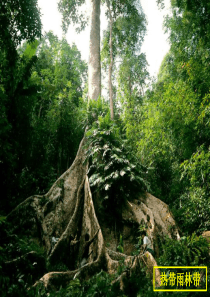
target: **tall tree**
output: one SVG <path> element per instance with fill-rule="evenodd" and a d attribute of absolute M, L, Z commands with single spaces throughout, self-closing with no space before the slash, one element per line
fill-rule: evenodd
<path fill-rule="evenodd" d="M 113 39 L 112 35 L 113 27 L 113 18 L 111 9 L 111 5 L 109 0 L 106 0 L 107 5 L 108 9 L 109 19 L 109 25 L 110 29 L 109 34 L 109 41 L 110 55 L 109 72 L 109 92 L 110 108 L 110 112 L 111 118 L 113 121 L 114 117 L 114 112 L 113 95 L 113 89 L 112 80 L 113 62 Z"/>
<path fill-rule="evenodd" d="M 113 71 L 116 67 L 119 69 L 120 65 L 131 59 L 133 55 L 139 54 L 141 46 L 146 30 L 146 21 L 145 16 L 142 10 L 140 3 L 134 0 L 120 1 L 114 1 L 106 0 L 107 8 L 106 14 L 109 21 L 108 31 L 105 31 L 103 41 L 102 56 L 102 60 L 104 68 L 109 67 L 108 84 L 111 116 L 112 120 L 114 118 L 113 89 L 114 82 Z"/>
<path fill-rule="evenodd" d="M 88 74 L 88 86 L 89 98 L 92 99 L 97 100 L 98 98 L 101 94 L 101 70 L 100 49 L 100 6 L 101 0 L 91 0 L 91 9 L 90 30 L 89 52 Z"/>
<path fill-rule="evenodd" d="M 90 0 L 90 31 L 89 52 L 88 75 L 88 90 L 89 98 L 92 99 L 97 100 L 101 93 L 101 73 L 100 50 L 100 8 L 101 0 Z M 83 0 L 78 2 L 73 0 L 66 1 L 64 0 L 60 0 L 58 7 L 62 15 L 63 29 L 65 33 L 68 29 L 68 25 L 71 23 L 78 26 L 77 31 L 83 30 L 87 24 L 87 19 L 85 15 L 80 12 L 80 7 L 86 2 Z"/>

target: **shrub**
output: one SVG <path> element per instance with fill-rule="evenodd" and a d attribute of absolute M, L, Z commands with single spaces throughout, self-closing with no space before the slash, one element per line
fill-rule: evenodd
<path fill-rule="evenodd" d="M 90 178 L 90 184 L 92 188 L 99 189 L 104 202 L 104 206 L 110 208 L 118 209 L 126 199 L 137 197 L 141 191 L 145 191 L 149 186 L 146 179 L 146 173 L 147 169 L 142 165 L 139 162 L 136 157 L 132 155 L 132 151 L 122 133 L 120 126 L 115 123 L 110 121 L 109 112 L 104 116 L 99 116 L 97 121 L 94 124 L 91 130 L 86 133 L 87 143 L 86 145 L 87 149 L 86 154 L 87 158 L 90 162 L 89 174 Z"/>
<path fill-rule="evenodd" d="M 192 236 L 182 237 L 179 241 L 168 238 L 165 238 L 165 240 L 161 247 L 162 254 L 158 260 L 158 265 L 167 266 L 194 266 L 203 265 L 207 263 L 209 259 L 208 248 L 208 244 L 205 238 L 201 236 L 199 237 L 193 232 Z"/>

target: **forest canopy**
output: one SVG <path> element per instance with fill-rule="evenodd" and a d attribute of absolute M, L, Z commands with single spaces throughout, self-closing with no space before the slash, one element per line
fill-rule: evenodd
<path fill-rule="evenodd" d="M 164 19 L 164 30 L 169 34 L 170 50 L 163 59 L 157 78 L 151 78 L 148 71 L 147 56 L 141 50 L 147 28 L 146 17 L 139 1 L 133 0 L 91 0 L 89 64 L 83 61 L 76 45 L 69 45 L 65 37 L 60 39 L 51 31 L 42 33 L 41 16 L 36 0 L 3 1 L 0 5 L 0 181 L 2 193 L 0 203 L 0 280 L 3 296 L 154 296 L 149 268 L 154 265 L 183 266 L 209 266 L 209 245 L 205 238 L 209 238 L 210 222 L 210 180 L 209 176 L 210 158 L 210 54 L 209 50 L 210 36 L 209 18 L 210 6 L 208 0 L 171 0 L 171 14 Z M 63 30 L 67 31 L 70 23 L 76 24 L 79 32 L 86 26 L 88 19 L 80 10 L 85 1 L 60 0 L 58 8 L 63 18 Z M 152 241 L 155 256 L 141 256 L 142 231 L 146 231 Z M 106 11 L 108 26 L 100 40 L 100 8 Z M 103 73 L 107 73 L 108 85 L 107 95 L 102 96 Z M 164 0 L 157 0 L 160 7 L 164 5 Z M 202 276 L 201 285 L 205 283 L 206 279 Z M 209 275 L 206 281 L 210 285 Z M 44 287 L 40 287 L 41 278 Z"/>

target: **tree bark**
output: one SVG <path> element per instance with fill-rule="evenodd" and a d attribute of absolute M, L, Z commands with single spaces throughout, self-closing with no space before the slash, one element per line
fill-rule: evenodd
<path fill-rule="evenodd" d="M 88 87 L 89 99 L 97 100 L 98 98 L 101 94 L 101 70 L 100 49 L 100 0 L 90 0 L 91 4 L 91 9 L 90 30 L 89 52 L 88 77 Z"/>
<path fill-rule="evenodd" d="M 167 205 L 160 200 L 147 193 L 138 200 L 128 201 L 122 208 L 122 217 L 123 227 L 120 231 L 123 237 L 124 249 L 124 254 L 116 252 L 117 239 L 115 235 L 115 225 L 111 226 L 108 222 L 106 213 L 99 213 L 100 206 L 95 213 L 95 206 L 93 202 L 92 196 L 87 175 L 88 164 L 85 161 L 85 139 L 83 139 L 80 145 L 76 158 L 71 166 L 54 184 L 47 194 L 42 196 L 36 195 L 28 198 L 11 212 L 6 219 L 12 223 L 13 229 L 11 232 L 22 235 L 26 233 L 30 241 L 30 237 L 46 249 L 46 257 L 51 265 L 58 264 L 66 265 L 66 271 L 61 272 L 51 271 L 44 275 L 36 284 L 41 283 L 47 288 L 51 289 L 58 288 L 62 285 L 65 286 L 72 279 L 76 277 L 83 279 L 90 277 L 102 269 L 110 273 L 115 273 L 120 265 L 120 260 L 124 258 L 124 263 L 128 266 L 130 273 L 141 273 L 139 269 L 139 265 L 146 266 L 150 276 L 152 272 L 152 266 L 157 266 L 155 259 L 148 253 L 135 257 L 129 255 L 135 250 L 138 234 L 138 226 L 143 225 L 147 226 L 147 232 L 152 241 L 153 248 L 158 256 L 158 243 L 157 236 L 160 239 L 166 235 L 173 238 L 178 239 L 179 235 L 176 225 Z M 125 276 L 125 272 L 119 280 L 123 290 L 123 280 Z M 82 265 L 84 254 L 89 254 L 86 257 L 86 263 Z M 109 245 L 109 250 L 105 248 L 105 243 Z M 159 285 L 158 270 L 156 280 Z M 58 242 L 53 241 L 56 237 Z M 97 221 L 99 216 L 101 222 Z"/>
<path fill-rule="evenodd" d="M 113 97 L 112 81 L 112 77 L 113 61 L 113 54 L 112 37 L 113 19 L 111 9 L 110 1 L 108 0 L 107 0 L 107 4 L 109 12 L 110 24 L 110 38 L 109 42 L 110 52 L 110 56 L 109 73 L 109 92 L 110 108 L 111 120 L 114 120 L 114 114 Z"/>

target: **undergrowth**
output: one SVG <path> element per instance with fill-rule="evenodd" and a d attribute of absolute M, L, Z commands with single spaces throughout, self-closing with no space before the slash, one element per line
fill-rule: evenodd
<path fill-rule="evenodd" d="M 149 189 L 149 185 L 147 181 L 147 168 L 141 164 L 134 154 L 131 153 L 131 149 L 122 128 L 120 122 L 111 121 L 109 112 L 105 113 L 106 108 L 102 114 L 101 108 L 99 113 L 97 116 L 94 108 L 95 121 L 92 124 L 92 128 L 86 132 L 86 160 L 89 160 L 90 165 L 89 169 L 90 185 L 92 187 L 92 191 L 100 191 L 100 197 L 102 198 L 104 207 L 110 210 L 114 209 L 116 210 L 121 208 L 123 203 L 126 199 L 132 199 L 138 196 L 140 193 Z M 98 103 L 91 102 L 93 106 Z"/>

